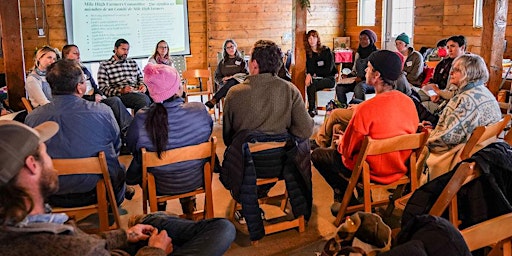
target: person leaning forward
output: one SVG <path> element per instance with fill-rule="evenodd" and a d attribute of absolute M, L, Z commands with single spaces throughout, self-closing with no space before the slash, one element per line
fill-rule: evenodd
<path fill-rule="evenodd" d="M 64 213 L 54 214 L 50 212 L 44 202 L 47 197 L 58 190 L 59 185 L 57 173 L 47 152 L 45 142 L 57 133 L 60 125 L 51 121 L 45 122 L 33 128 L 15 121 L 1 120 L 0 125 L 0 193 L 0 250 L 4 256 L 17 255 L 161 255 L 223 255 L 235 237 L 235 230 L 232 224 L 224 219 L 212 219 L 195 222 L 170 216 L 161 212 L 144 216 L 133 216 L 129 229 L 125 230 L 120 229 L 93 235 L 86 234 L 75 226 Z"/>

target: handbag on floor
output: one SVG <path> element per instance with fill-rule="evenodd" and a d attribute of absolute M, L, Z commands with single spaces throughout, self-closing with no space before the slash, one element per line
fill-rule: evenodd
<path fill-rule="evenodd" d="M 389 251 L 391 247 L 391 230 L 389 226 L 383 222 L 382 218 L 376 214 L 363 212 L 355 212 L 352 216 L 348 217 L 344 223 L 339 227 L 334 238 L 332 238 L 327 242 L 321 255 L 324 256 L 353 255 L 374 256 L 381 252 Z"/>

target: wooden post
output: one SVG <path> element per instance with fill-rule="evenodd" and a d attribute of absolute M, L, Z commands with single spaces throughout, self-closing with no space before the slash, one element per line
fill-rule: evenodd
<path fill-rule="evenodd" d="M 3 53 L 7 87 L 8 89 L 9 104 L 12 109 L 16 111 L 23 109 L 21 98 L 25 96 L 24 83 L 25 85 L 25 69 L 23 45 L 21 22 L 21 18 L 19 0 L 17 1 L 2 1 L 2 8 L 0 8 L 0 17 L 2 25 L 2 33 Z"/>
<path fill-rule="evenodd" d="M 305 78 L 306 56 L 305 48 L 304 43 L 306 34 L 307 12 L 307 8 L 302 8 L 297 0 L 293 0 L 293 9 L 292 28 L 294 31 L 292 45 L 294 57 L 294 61 L 292 64 L 292 83 L 298 88 L 302 96 L 305 100 Z"/>
<path fill-rule="evenodd" d="M 502 62 L 504 50 L 504 42 L 507 16 L 508 4 L 508 0 L 483 0 L 483 23 L 482 40 L 481 55 L 486 62 L 488 66 L 490 74 L 489 80 L 487 85 L 490 91 L 495 95 L 497 95 L 502 78 Z"/>

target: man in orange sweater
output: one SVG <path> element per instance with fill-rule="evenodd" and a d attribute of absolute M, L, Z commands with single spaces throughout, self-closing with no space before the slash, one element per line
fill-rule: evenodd
<path fill-rule="evenodd" d="M 376 96 L 358 105 L 345 131 L 337 150 L 329 148 L 318 148 L 314 150 L 311 156 L 314 165 L 320 173 L 334 190 L 334 203 L 331 208 L 333 215 L 337 215 L 344 192 L 349 182 L 340 175 L 350 178 L 352 170 L 357 160 L 358 154 L 365 136 L 369 136 L 374 139 L 382 139 L 407 134 L 415 133 L 419 124 L 419 120 L 414 103 L 409 97 L 394 89 L 395 82 L 401 74 L 401 61 L 395 53 L 387 50 L 383 50 L 371 53 L 366 70 L 366 82 L 375 88 Z M 366 157 L 371 169 L 370 176 L 372 181 L 385 184 L 391 183 L 399 179 L 406 173 L 407 169 L 405 162 L 410 152 L 393 152 L 388 154 Z M 350 204 L 358 204 L 357 199 L 353 196 Z"/>

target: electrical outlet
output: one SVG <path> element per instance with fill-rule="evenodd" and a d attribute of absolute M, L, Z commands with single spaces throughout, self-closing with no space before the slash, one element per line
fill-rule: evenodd
<path fill-rule="evenodd" d="M 44 29 L 40 28 L 38 30 L 38 35 L 41 36 L 45 36 L 45 32 Z"/>

